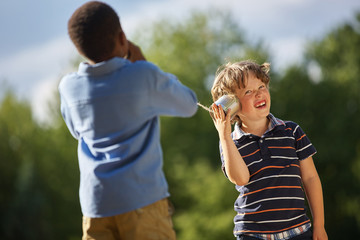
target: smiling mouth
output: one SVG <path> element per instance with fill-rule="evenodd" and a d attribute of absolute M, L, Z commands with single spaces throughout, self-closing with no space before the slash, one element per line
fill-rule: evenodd
<path fill-rule="evenodd" d="M 266 102 L 264 101 L 262 101 L 258 103 L 254 106 L 257 108 L 260 108 L 265 106 L 266 104 Z"/>

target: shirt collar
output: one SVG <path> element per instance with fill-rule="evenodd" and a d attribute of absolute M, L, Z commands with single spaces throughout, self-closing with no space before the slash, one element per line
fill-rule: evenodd
<path fill-rule="evenodd" d="M 78 73 L 80 75 L 95 76 L 99 76 L 107 74 L 112 72 L 128 63 L 129 63 L 129 61 L 125 59 L 117 57 L 112 58 L 106 61 L 100 62 L 92 65 L 85 62 L 81 62 L 79 66 Z"/>
<path fill-rule="evenodd" d="M 267 117 L 270 121 L 269 120 L 269 125 L 267 130 L 265 133 L 272 131 L 276 126 L 285 125 L 285 122 L 280 119 L 279 119 L 275 117 L 270 113 Z M 234 130 L 232 133 L 232 139 L 235 140 L 239 139 L 244 136 L 251 135 L 250 133 L 247 133 L 242 130 L 240 126 L 236 123 L 234 129 Z"/>

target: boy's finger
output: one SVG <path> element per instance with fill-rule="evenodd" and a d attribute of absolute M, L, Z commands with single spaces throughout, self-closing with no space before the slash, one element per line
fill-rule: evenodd
<path fill-rule="evenodd" d="M 216 104 L 214 102 L 211 106 L 211 107 L 214 112 L 216 108 Z"/>
<path fill-rule="evenodd" d="M 226 115 L 226 119 L 229 119 L 230 121 L 230 114 L 231 110 L 230 107 L 227 111 Z"/>

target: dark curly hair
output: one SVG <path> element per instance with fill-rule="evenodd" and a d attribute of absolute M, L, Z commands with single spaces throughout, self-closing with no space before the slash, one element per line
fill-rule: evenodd
<path fill-rule="evenodd" d="M 119 18 L 116 12 L 108 5 L 104 3 L 96 1 L 92 1 L 84 4 L 75 11 L 68 22 L 68 32 L 72 41 L 80 53 L 87 58 L 95 62 L 100 62 L 105 60 L 110 57 L 114 50 L 116 36 L 122 31 Z"/>

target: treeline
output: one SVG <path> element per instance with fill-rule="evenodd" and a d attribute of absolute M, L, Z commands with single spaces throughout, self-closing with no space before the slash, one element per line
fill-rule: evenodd
<path fill-rule="evenodd" d="M 326 216 L 326 227 L 330 239 L 351 239 L 360 234 L 360 124 L 360 14 L 356 14 L 352 22 L 343 23 L 320 39 L 309 42 L 303 62 L 289 67 L 283 72 L 272 71 L 271 91 L 272 97 L 272 113 L 281 119 L 294 121 L 300 124 L 319 152 L 313 157 L 323 184 Z M 70 135 L 60 116 L 58 101 L 51 106 L 52 125 L 45 126 L 35 121 L 28 103 L 18 99 L 8 90 L 0 102 L 0 239 L 81 239 L 81 214 L 78 197 L 79 173 L 76 155 L 77 142 Z M 234 239 L 232 234 L 234 210 L 233 205 L 237 193 L 233 185 L 224 176 L 220 168 L 217 134 L 208 113 L 200 109 L 197 114 L 189 119 L 163 117 L 161 125 L 162 140 L 165 160 L 164 167 L 170 185 L 171 199 L 175 206 L 174 222 L 179 240 L 204 239 Z M 206 105 L 212 104 L 209 89 L 216 70 L 226 60 L 255 59 L 258 63 L 271 62 L 271 54 L 260 41 L 255 42 L 247 40 L 243 31 L 230 14 L 221 12 L 197 13 L 181 23 L 163 20 L 141 28 L 134 37 L 134 41 L 141 46 L 148 59 L 167 71 L 176 74 L 182 82 L 196 91 L 200 102 Z"/>

